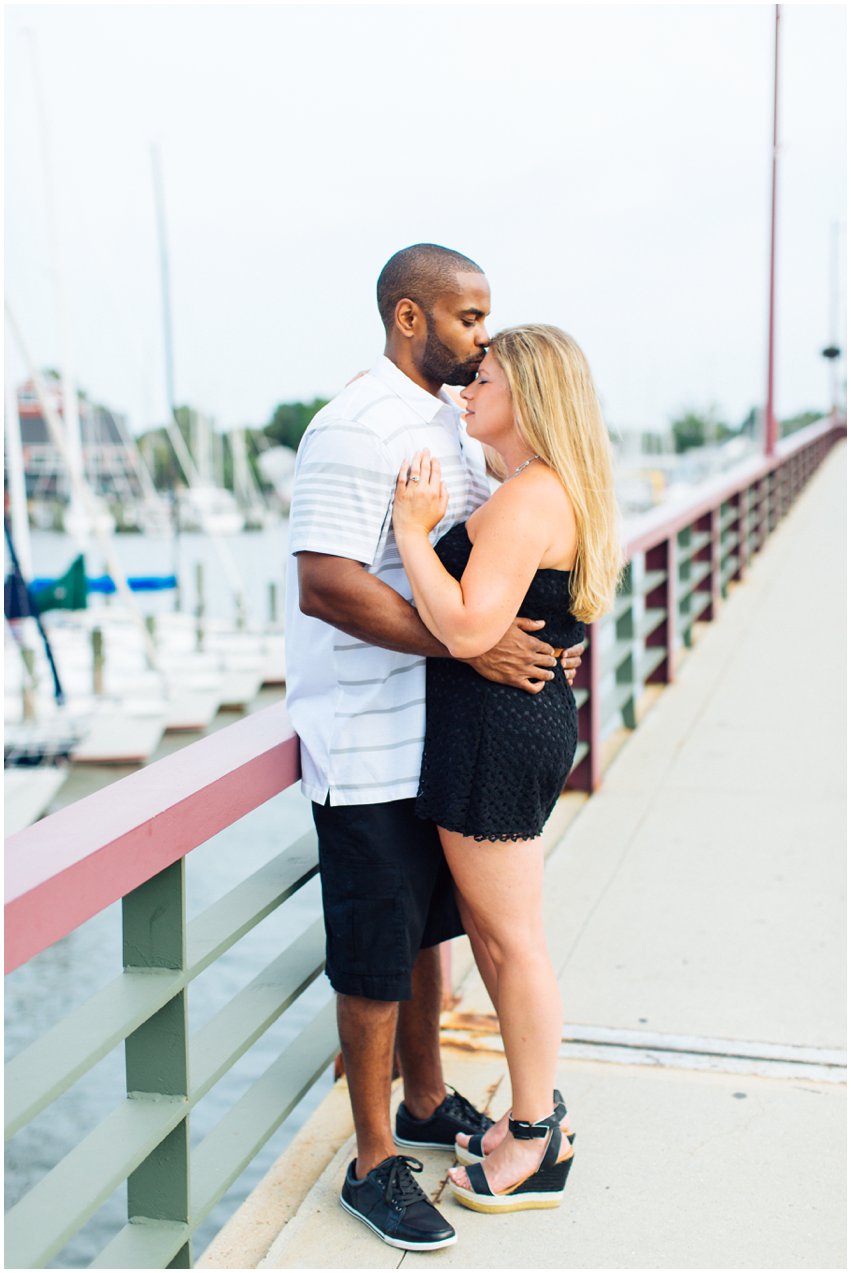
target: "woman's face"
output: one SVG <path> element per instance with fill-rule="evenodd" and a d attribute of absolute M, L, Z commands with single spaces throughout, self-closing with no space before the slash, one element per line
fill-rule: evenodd
<path fill-rule="evenodd" d="M 489 352 L 480 365 L 476 380 L 462 390 L 461 395 L 466 404 L 465 421 L 468 433 L 479 441 L 500 449 L 500 444 L 512 438 L 516 428 L 513 402 L 507 378 L 495 357 Z"/>

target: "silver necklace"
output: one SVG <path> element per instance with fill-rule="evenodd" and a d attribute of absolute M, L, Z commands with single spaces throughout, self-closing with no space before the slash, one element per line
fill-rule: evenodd
<path fill-rule="evenodd" d="M 532 463 L 532 462 L 541 458 L 538 454 L 534 454 L 519 465 L 509 477 L 507 480 L 511 480 L 511 478 L 515 477 Z"/>

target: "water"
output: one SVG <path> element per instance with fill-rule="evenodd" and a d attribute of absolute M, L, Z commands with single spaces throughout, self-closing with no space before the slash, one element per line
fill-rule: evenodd
<path fill-rule="evenodd" d="M 11 1057 L 121 972 L 120 906 L 115 904 L 6 978 L 6 1057 Z M 12 1205 L 39 1180 L 124 1097 L 123 1052 L 119 1047 L 18 1135 L 7 1148 L 6 1206 Z M 271 800 L 191 853 L 187 860 L 188 915 L 190 919 L 279 852 L 311 825 L 309 806 L 296 788 Z M 318 916 L 321 909 L 317 879 L 312 881 L 191 984 L 189 991 L 190 1033 L 194 1033 Z M 331 996 L 327 981 L 322 975 L 194 1109 L 190 1121 L 192 1147 L 198 1144 Z M 230 548 L 245 587 L 250 622 L 267 618 L 268 585 L 275 581 L 281 599 L 287 526 L 231 538 Z M 196 1258 L 272 1164 L 331 1086 L 330 1071 L 302 1101 L 199 1229 L 194 1244 Z M 178 560 L 187 604 L 193 605 L 195 561 L 205 564 L 207 612 L 214 617 L 233 618 L 233 599 L 210 541 L 199 535 L 181 535 Z M 126 1219 L 125 1186 L 120 1187 L 57 1257 L 52 1268 L 86 1267 Z M 116 550 L 127 573 L 166 573 L 174 569 L 174 545 L 168 541 L 116 536 Z M 54 809 L 72 802 L 134 770 L 114 767 L 76 767 L 56 798 Z M 76 550 L 65 536 L 44 532 L 33 534 L 33 561 L 35 574 L 58 574 L 67 567 Z M 140 594 L 146 612 L 174 605 L 171 594 Z M 167 735 L 153 759 L 168 755 L 196 737 Z M 265 690 L 251 708 L 258 711 L 281 698 L 281 690 Z M 212 728 L 219 729 L 239 719 L 239 714 L 220 712 Z M 87 572 L 98 573 L 102 564 L 95 554 L 88 554 Z"/>
<path fill-rule="evenodd" d="M 260 626 L 269 619 L 269 586 L 274 583 L 277 589 L 279 619 L 282 613 L 289 522 L 285 520 L 264 530 L 223 537 L 218 542 L 199 532 L 182 532 L 178 537 L 158 538 L 129 534 L 113 536 L 112 544 L 119 563 L 128 575 L 176 574 L 179 581 L 182 609 L 193 611 L 197 601 L 196 565 L 203 567 L 206 612 L 210 617 L 232 621 L 236 619 L 236 600 L 229 579 L 230 567 L 243 589 L 249 626 Z M 31 537 L 33 572 L 35 577 L 54 576 L 64 573 L 79 550 L 67 536 L 59 532 L 33 531 Z M 161 593 L 135 593 L 138 606 L 145 614 L 175 609 L 175 595 L 173 590 Z M 94 576 L 109 572 L 100 549 L 95 546 L 85 552 L 87 575 Z M 103 598 L 92 598 L 92 604 L 103 604 Z"/>

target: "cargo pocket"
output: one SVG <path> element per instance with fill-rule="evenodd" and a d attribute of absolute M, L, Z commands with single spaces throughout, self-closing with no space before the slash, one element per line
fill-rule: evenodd
<path fill-rule="evenodd" d="M 393 864 L 381 863 L 346 862 L 338 859 L 335 865 L 335 897 L 326 908 L 326 920 L 335 948 L 335 963 L 340 971 L 358 975 L 397 978 L 407 965 L 401 868 Z"/>

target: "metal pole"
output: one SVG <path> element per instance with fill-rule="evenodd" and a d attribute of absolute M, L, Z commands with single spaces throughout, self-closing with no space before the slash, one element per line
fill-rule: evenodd
<path fill-rule="evenodd" d="M 104 676 L 105 658 L 103 630 L 96 626 L 91 632 L 93 678 L 92 687 L 94 696 L 101 696 L 104 692 Z"/>
<path fill-rule="evenodd" d="M 61 387 L 63 407 L 62 426 L 67 445 L 67 458 L 70 480 L 69 507 L 81 507 L 76 482 L 84 479 L 84 463 L 77 388 L 65 302 L 65 283 L 56 213 L 51 147 L 41 79 L 40 65 L 35 33 L 27 28 L 25 33 L 30 49 L 38 122 L 38 129 L 45 193 L 45 203 L 51 271 L 57 316 Z M 85 509 L 94 517 L 96 511 Z"/>
<path fill-rule="evenodd" d="M 151 144 L 151 154 L 155 193 L 155 202 L 160 260 L 166 387 L 169 408 L 173 413 L 175 402 L 170 290 L 170 280 L 165 219 L 163 182 L 159 150 L 156 144 Z"/>
<path fill-rule="evenodd" d="M 196 593 L 196 651 L 200 652 L 204 650 L 205 624 L 205 612 L 204 567 L 202 562 L 198 561 L 195 565 Z"/>
<path fill-rule="evenodd" d="M 6 299 L 5 306 L 7 328 L 18 346 L 30 373 L 43 416 L 54 445 L 59 453 L 67 468 L 72 489 L 79 503 L 90 516 L 94 537 L 103 554 L 106 565 L 116 585 L 116 589 L 142 630 L 147 660 L 150 667 L 156 669 L 156 652 L 144 625 L 143 617 L 138 607 L 107 535 L 98 523 L 97 506 L 93 495 L 83 479 L 81 472 L 74 469 L 69 454 L 67 438 L 62 428 L 60 419 L 51 402 L 44 382 L 37 369 Z"/>
<path fill-rule="evenodd" d="M 839 248 L 840 223 L 833 221 L 831 228 L 830 258 L 829 325 L 829 346 L 839 349 L 839 333 L 838 310 L 840 257 Z M 831 417 L 834 424 L 838 424 L 839 414 L 839 380 L 838 357 L 830 358 L 830 383 Z"/>
<path fill-rule="evenodd" d="M 204 451 L 205 475 L 203 482 L 199 475 L 197 463 L 201 458 L 200 453 L 193 459 L 180 431 L 176 412 L 170 279 L 167 246 L 163 180 L 159 149 L 152 143 L 151 151 L 153 168 L 160 257 L 165 353 L 166 388 L 169 412 L 166 429 L 189 486 L 195 488 L 209 481 L 209 455 Z M 203 527 L 215 546 L 224 573 L 234 593 L 241 597 L 244 607 L 244 595 L 241 578 L 230 552 L 218 533 Z"/>
<path fill-rule="evenodd" d="M 778 149 L 779 46 L 781 5 L 776 4 L 775 12 L 772 164 L 770 240 L 769 318 L 768 337 L 768 363 L 765 435 L 765 454 L 770 457 L 775 454 L 777 438 L 777 422 L 775 417 L 774 396 L 775 314 L 776 289 L 775 285 L 776 263 L 776 217 Z"/>
<path fill-rule="evenodd" d="M 5 430 L 12 537 L 15 543 L 24 579 L 31 580 L 33 572 L 26 495 L 25 478 L 18 399 L 12 360 L 7 337 L 6 364 L 7 370 L 5 390 Z"/>

